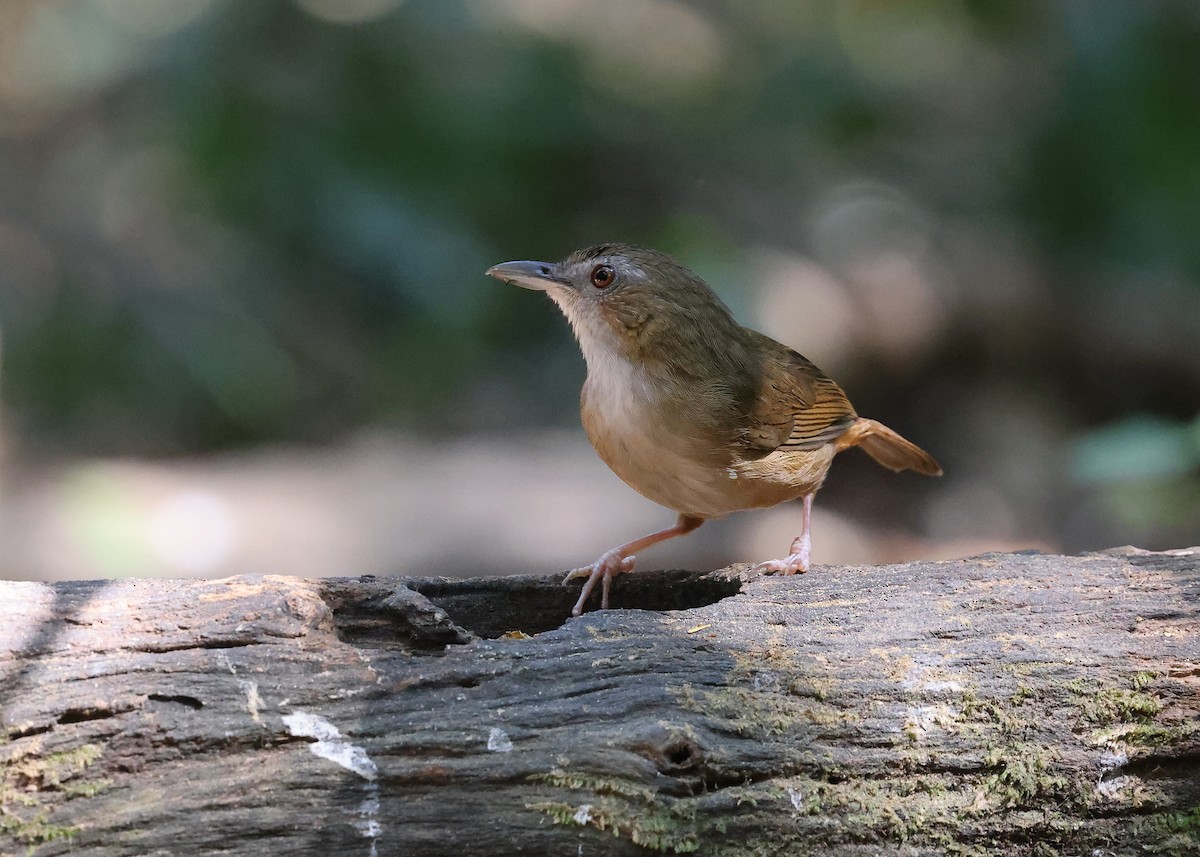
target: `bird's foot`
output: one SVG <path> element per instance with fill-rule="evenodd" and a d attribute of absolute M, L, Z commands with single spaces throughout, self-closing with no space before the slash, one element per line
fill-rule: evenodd
<path fill-rule="evenodd" d="M 765 561 L 755 566 L 754 571 L 761 573 L 777 573 L 785 575 L 808 572 L 810 565 L 810 539 L 806 536 L 801 536 L 793 541 L 790 555 L 782 559 Z"/>
<path fill-rule="evenodd" d="M 631 571 L 634 567 L 635 557 L 625 555 L 619 547 L 606 552 L 592 564 L 569 571 L 563 581 L 564 585 L 577 578 L 586 578 L 580 595 L 572 610 L 572 615 L 577 616 L 581 615 L 585 603 L 595 586 L 597 581 L 601 581 L 602 586 L 601 609 L 609 608 L 609 595 L 612 579 L 618 574 Z"/>

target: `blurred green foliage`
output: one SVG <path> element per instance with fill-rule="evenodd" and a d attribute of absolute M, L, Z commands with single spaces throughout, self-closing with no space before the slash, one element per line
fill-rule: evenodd
<path fill-rule="evenodd" d="M 326 441 L 365 424 L 389 424 L 436 434 L 572 423 L 582 363 L 550 304 L 483 279 L 486 266 L 508 258 L 555 257 L 599 240 L 631 240 L 668 249 L 705 274 L 740 313 L 755 300 L 755 261 L 763 247 L 800 255 L 852 280 L 864 241 L 886 244 L 904 231 L 889 223 L 846 236 L 827 212 L 848 188 L 878 187 L 900 200 L 936 271 L 944 323 L 903 361 L 864 344 L 842 368 L 861 410 L 919 427 L 922 440 L 976 480 L 994 482 L 1029 436 L 1080 438 L 1093 428 L 1140 412 L 1183 423 L 1196 416 L 1200 395 L 1200 9 L 1190 0 L 1151 3 L 841 2 L 623 0 L 610 6 L 573 0 L 410 0 L 352 25 L 321 18 L 322 2 L 188 0 L 177 29 L 138 18 L 119 0 L 72 4 L 12 3 L 3 14 L 8 78 L 30 86 L 0 88 L 0 316 L 4 329 L 4 392 L 9 424 L 32 450 L 179 455 L 275 441 Z M 972 446 L 973 426 L 1016 389 L 1034 415 L 989 451 Z M 1047 531 L 1081 544 L 1094 532 L 1056 507 Z M 1132 456 L 1139 444 L 1105 435 L 1083 448 L 1083 473 L 1110 447 Z M 1070 457 L 1059 449 L 1044 478 L 1071 483 Z M 1195 461 L 1170 477 L 1195 484 Z"/>
<path fill-rule="evenodd" d="M 1023 203 L 1017 212 L 1026 212 L 1041 239 L 1056 252 L 1072 251 L 1085 263 L 1096 259 L 1130 271 L 1168 269 L 1183 275 L 1192 290 L 1200 283 L 1200 243 L 1195 239 L 1200 218 L 1200 68 L 1196 10 L 1184 4 L 1160 4 L 1151 9 L 1113 8 L 1100 15 L 1083 6 L 1067 6 L 1063 20 L 1075 58 L 1066 66 L 1060 101 L 1032 139 L 1029 167 L 1021 189 Z"/>

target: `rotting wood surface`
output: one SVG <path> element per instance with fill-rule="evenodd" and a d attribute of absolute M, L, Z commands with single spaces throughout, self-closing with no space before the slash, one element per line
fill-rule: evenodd
<path fill-rule="evenodd" d="M 1162 554 L 1129 550 L 1076 557 L 1017 554 L 867 568 L 823 567 L 793 578 L 642 571 L 617 580 L 614 607 L 567 619 L 575 591 L 554 577 L 470 579 L 237 577 L 219 581 L 135 580 L 51 584 L 0 582 L 0 854 L 167 855 L 615 855 L 695 851 L 702 854 L 1200 854 L 1200 549 Z"/>

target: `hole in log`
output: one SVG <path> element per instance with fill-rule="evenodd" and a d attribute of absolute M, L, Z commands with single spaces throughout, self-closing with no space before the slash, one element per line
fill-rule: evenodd
<path fill-rule="evenodd" d="M 666 760 L 673 766 L 678 767 L 687 767 L 692 760 L 692 748 L 686 744 L 681 744 L 668 748 L 665 753 Z"/>
<path fill-rule="evenodd" d="M 41 724 L 31 725 L 15 726 L 10 728 L 6 735 L 0 731 L 0 744 L 6 740 L 23 738 L 45 733 L 50 731 L 53 727 L 48 724 Z"/>
<path fill-rule="evenodd" d="M 118 713 L 109 708 L 101 707 L 81 707 L 67 709 L 57 719 L 57 723 L 64 725 L 108 718 L 114 716 Z"/>
<path fill-rule="evenodd" d="M 1189 753 L 1181 756 L 1173 757 L 1154 754 L 1132 760 L 1106 773 L 1102 778 L 1106 780 L 1121 776 L 1137 776 L 1144 780 L 1167 779 L 1192 779 L 1200 769 L 1200 753 Z"/>
<path fill-rule="evenodd" d="M 561 574 L 550 577 L 505 577 L 459 580 L 440 578 L 406 580 L 405 584 L 445 611 L 454 623 L 484 638 L 496 638 L 514 630 L 532 635 L 559 627 L 569 618 L 571 609 L 579 595 L 580 582 L 563 585 Z M 709 605 L 741 592 L 741 580 L 729 575 L 679 570 L 624 573 L 614 580 L 610 600 L 611 609 L 637 609 L 661 611 L 692 609 Z M 585 606 L 587 613 L 600 608 L 598 590 Z"/>
<path fill-rule="evenodd" d="M 772 774 L 761 771 L 751 771 L 738 768 L 730 769 L 709 760 L 703 745 L 689 738 L 678 736 L 664 744 L 650 744 L 638 751 L 646 758 L 653 762 L 662 778 L 658 786 L 662 793 L 680 797 L 714 792 L 722 788 L 748 784 L 768 778 Z"/>
<path fill-rule="evenodd" d="M 185 695 L 174 695 L 156 694 L 152 693 L 147 696 L 147 699 L 152 701 L 165 702 L 179 704 L 194 710 L 199 710 L 203 708 L 203 702 L 194 697 Z"/>
<path fill-rule="evenodd" d="M 450 645 L 468 643 L 477 637 L 498 638 L 512 631 L 532 635 L 561 627 L 569 618 L 580 589 L 579 581 L 563 586 L 561 574 L 540 577 L 522 576 L 484 578 L 380 578 L 369 576 L 341 581 L 327 580 L 320 596 L 332 610 L 338 638 L 356 646 L 370 648 L 402 648 L 416 653 L 439 654 Z M 610 604 L 613 609 L 637 609 L 661 611 L 691 609 L 710 605 L 740 592 L 741 580 L 728 570 L 706 573 L 674 570 L 621 574 L 613 583 Z M 588 613 L 599 609 L 598 591 L 587 603 Z"/>

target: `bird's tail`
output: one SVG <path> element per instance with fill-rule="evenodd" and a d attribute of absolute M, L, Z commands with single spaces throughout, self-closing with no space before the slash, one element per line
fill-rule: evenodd
<path fill-rule="evenodd" d="M 925 475 L 942 476 L 942 468 L 929 454 L 888 427 L 874 420 L 858 418 L 836 442 L 838 452 L 854 446 L 860 447 L 878 463 L 894 471 L 912 470 Z"/>

